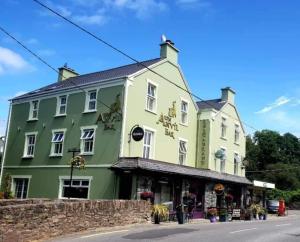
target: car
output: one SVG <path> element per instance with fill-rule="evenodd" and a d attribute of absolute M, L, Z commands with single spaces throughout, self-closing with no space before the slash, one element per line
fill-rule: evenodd
<path fill-rule="evenodd" d="M 279 205 L 279 201 L 277 200 L 270 200 L 268 201 L 267 202 L 267 209 L 269 213 L 277 213 L 278 211 Z"/>

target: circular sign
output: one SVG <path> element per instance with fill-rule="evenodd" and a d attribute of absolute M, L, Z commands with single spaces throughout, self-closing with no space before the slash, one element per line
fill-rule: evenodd
<path fill-rule="evenodd" d="M 132 137 L 134 141 L 141 141 L 143 139 L 144 135 L 144 131 L 141 127 L 137 127 L 133 129 L 132 133 Z"/>

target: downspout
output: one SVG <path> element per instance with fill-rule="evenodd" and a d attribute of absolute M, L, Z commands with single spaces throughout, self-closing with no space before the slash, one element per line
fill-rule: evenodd
<path fill-rule="evenodd" d="M 0 188 L 1 190 L 2 183 L 2 179 L 3 175 L 4 165 L 6 158 L 7 149 L 9 130 L 10 126 L 11 114 L 12 105 L 12 101 L 10 101 L 8 117 L 6 128 L 5 140 L 4 149 L 4 153 L 1 166 L 0 181 Z"/>

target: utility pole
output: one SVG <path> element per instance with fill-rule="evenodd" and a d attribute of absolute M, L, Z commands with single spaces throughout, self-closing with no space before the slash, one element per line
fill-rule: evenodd
<path fill-rule="evenodd" d="M 75 154 L 80 152 L 80 149 L 76 148 L 71 148 L 73 149 L 69 149 L 68 152 L 71 153 L 72 153 L 71 169 L 70 174 L 70 179 L 69 188 L 68 199 L 70 199 L 70 194 L 72 186 L 72 179 L 73 175 L 74 163 Z"/>

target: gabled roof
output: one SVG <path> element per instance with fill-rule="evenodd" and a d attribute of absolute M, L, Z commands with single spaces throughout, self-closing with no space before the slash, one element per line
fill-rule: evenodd
<path fill-rule="evenodd" d="M 201 101 L 197 102 L 198 107 L 199 111 L 203 110 L 204 109 L 209 109 L 213 108 L 218 111 L 220 111 L 226 103 L 227 102 L 220 100 L 222 99 L 212 99 L 214 100 L 209 100 Z"/>
<path fill-rule="evenodd" d="M 63 81 L 57 82 L 38 89 L 25 94 L 14 98 L 13 100 L 21 99 L 29 97 L 33 95 L 37 95 L 44 94 L 57 91 L 62 89 L 66 89 L 77 86 L 81 86 L 98 82 L 100 83 L 108 80 L 124 78 L 144 69 L 145 69 L 145 66 L 148 67 L 162 60 L 160 57 L 155 59 L 148 60 L 141 62 L 122 66 L 98 72 L 91 73 L 77 76 L 69 78 Z"/>

